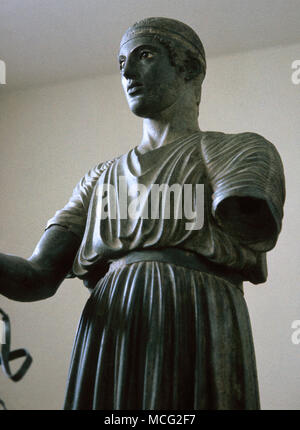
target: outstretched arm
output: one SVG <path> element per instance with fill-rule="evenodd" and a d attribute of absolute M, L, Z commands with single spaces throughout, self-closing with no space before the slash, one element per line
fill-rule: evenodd
<path fill-rule="evenodd" d="M 0 254 L 0 293 L 10 299 L 25 302 L 41 300 L 53 296 L 71 268 L 75 256 L 80 244 L 80 240 L 76 235 L 64 228 L 57 225 L 54 225 L 43 234 L 32 255 L 29 259 L 25 259 L 12 255 Z"/>

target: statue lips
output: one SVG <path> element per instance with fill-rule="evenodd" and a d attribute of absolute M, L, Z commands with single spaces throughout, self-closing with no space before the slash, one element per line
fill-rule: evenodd
<path fill-rule="evenodd" d="M 127 91 L 128 95 L 132 96 L 134 95 L 142 89 L 140 88 L 144 86 L 140 83 L 136 81 L 132 81 L 127 87 Z"/>

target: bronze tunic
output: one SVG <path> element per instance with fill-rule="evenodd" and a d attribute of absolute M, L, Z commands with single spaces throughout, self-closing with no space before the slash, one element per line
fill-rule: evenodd
<path fill-rule="evenodd" d="M 285 190 L 282 163 L 274 145 L 255 133 L 227 134 L 216 132 L 204 132 L 194 134 L 145 153 L 138 146 L 118 158 L 98 165 L 83 177 L 76 187 L 70 200 L 48 223 L 47 228 L 55 224 L 65 226 L 81 238 L 81 244 L 74 262 L 71 276 L 77 276 L 94 289 L 83 312 L 73 349 L 65 403 L 65 409 L 259 409 L 259 399 L 253 343 L 247 307 L 242 292 L 230 277 L 185 267 L 181 262 L 142 261 L 118 265 L 115 261 L 135 251 L 174 248 L 186 251 L 245 280 L 255 283 L 265 282 L 267 274 L 265 253 L 274 246 L 281 228 Z M 239 238 L 228 232 L 216 214 L 219 204 L 231 197 L 246 197 L 259 199 L 266 203 L 275 227 L 271 234 L 256 234 L 253 240 Z M 188 184 L 204 184 L 204 220 L 200 229 L 186 229 L 190 219 L 175 216 L 175 209 L 166 217 L 166 202 L 163 195 L 159 194 L 159 217 L 151 218 L 149 202 L 153 184 L 181 185 Z M 140 199 L 135 218 L 126 217 L 119 198 L 120 178 L 125 178 L 128 186 L 138 189 L 141 184 L 147 191 Z M 110 216 L 103 217 L 104 188 L 106 209 Z M 136 196 L 127 195 L 128 208 Z M 114 262 L 107 272 L 110 261 Z"/>

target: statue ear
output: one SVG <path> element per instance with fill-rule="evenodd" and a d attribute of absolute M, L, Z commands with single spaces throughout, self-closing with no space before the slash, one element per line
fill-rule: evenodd
<path fill-rule="evenodd" d="M 187 56 L 189 57 L 184 61 L 185 67 L 185 80 L 187 81 L 191 80 L 200 74 L 201 74 L 202 70 L 202 68 L 200 62 L 194 57 Z"/>

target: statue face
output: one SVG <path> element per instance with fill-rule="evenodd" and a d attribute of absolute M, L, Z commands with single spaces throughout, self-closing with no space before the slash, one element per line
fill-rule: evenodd
<path fill-rule="evenodd" d="M 139 116 L 146 118 L 156 118 L 163 111 L 176 103 L 184 90 L 184 77 L 177 72 L 174 66 L 171 65 L 167 48 L 150 36 L 142 36 L 130 40 L 122 46 L 119 55 L 119 59 L 122 83 L 129 106 L 132 112 Z"/>

